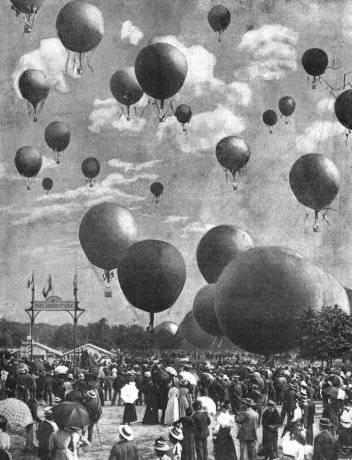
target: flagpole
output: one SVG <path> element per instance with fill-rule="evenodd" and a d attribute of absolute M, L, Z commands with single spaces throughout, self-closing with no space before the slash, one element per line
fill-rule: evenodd
<path fill-rule="evenodd" d="M 78 285 L 77 276 L 77 270 L 76 270 L 74 278 L 74 294 L 75 306 L 74 325 L 74 355 L 73 362 L 74 368 L 76 365 L 76 332 L 78 319 L 77 315 L 78 305 L 78 288 L 77 283 Z"/>
<path fill-rule="evenodd" d="M 32 295 L 31 300 L 31 308 L 32 310 L 30 320 L 31 318 L 30 334 L 31 339 L 30 343 L 31 353 L 30 351 L 31 358 L 31 362 L 33 362 L 33 338 L 34 322 L 35 318 L 33 308 L 34 308 L 35 296 L 35 292 L 34 275 L 34 271 L 32 274 L 32 286 L 31 291 Z"/>

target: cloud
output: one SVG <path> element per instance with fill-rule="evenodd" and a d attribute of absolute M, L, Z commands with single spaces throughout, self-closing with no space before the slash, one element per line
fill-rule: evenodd
<path fill-rule="evenodd" d="M 209 224 L 201 221 L 195 221 L 188 224 L 188 225 L 184 227 L 181 234 L 181 238 L 188 238 L 190 233 L 201 233 L 203 234 L 210 230 L 210 229 L 214 227 L 214 225 L 213 224 Z"/>
<path fill-rule="evenodd" d="M 165 218 L 164 223 L 177 223 L 185 221 L 189 219 L 189 217 L 183 216 L 172 215 Z"/>
<path fill-rule="evenodd" d="M 292 29 L 276 24 L 269 25 L 267 24 L 256 30 L 246 32 L 242 38 L 241 42 L 238 46 L 239 50 L 249 54 L 250 62 L 245 68 L 238 70 L 235 74 L 237 78 L 253 80 L 261 79 L 268 80 L 277 80 L 285 77 L 287 72 L 294 72 L 297 68 L 297 61 L 296 63 L 297 54 L 295 46 L 298 41 L 298 34 Z"/>
<path fill-rule="evenodd" d="M 162 159 L 154 160 L 138 164 L 137 163 L 127 162 L 121 160 L 117 158 L 108 161 L 108 165 L 111 167 L 118 169 L 122 169 L 125 173 L 130 172 L 138 172 L 143 170 L 152 168 L 153 167 L 163 161 Z"/>
<path fill-rule="evenodd" d="M 185 153 L 198 153 L 203 150 L 214 149 L 217 143 L 224 137 L 231 135 L 237 135 L 245 130 L 245 122 L 242 117 L 235 115 L 230 108 L 219 106 L 212 111 L 203 112 L 195 115 L 187 128 L 187 136 L 182 130 L 179 124 L 175 118 L 168 118 L 165 123 L 159 125 L 157 134 L 157 138 L 161 141 L 167 138 L 173 138 L 179 149 Z"/>
<path fill-rule="evenodd" d="M 225 100 L 229 105 L 242 105 L 247 107 L 251 101 L 252 92 L 248 85 L 243 82 L 232 82 L 228 84 L 218 78 L 214 78 L 214 69 L 217 62 L 216 56 L 200 45 L 194 45 L 188 48 L 174 36 L 166 36 L 153 39 L 152 43 L 162 42 L 171 44 L 183 52 L 186 57 L 188 65 L 187 75 L 184 86 L 189 87 L 193 97 L 200 97 L 205 94 L 215 103 L 224 103 Z"/>
<path fill-rule="evenodd" d="M 133 25 L 131 21 L 127 20 L 122 24 L 121 35 L 121 39 L 129 41 L 130 44 L 137 46 L 140 41 L 143 37 L 144 36 L 141 30 L 137 27 Z"/>
<path fill-rule="evenodd" d="M 338 122 L 334 122 L 321 120 L 316 120 L 310 125 L 306 128 L 304 134 L 297 137 L 296 142 L 296 147 L 299 152 L 306 153 L 312 153 L 316 152 L 318 148 L 320 143 L 326 141 L 330 137 L 341 135 L 345 132 L 345 128 Z"/>
<path fill-rule="evenodd" d="M 57 167 L 58 165 L 56 161 L 52 158 L 49 158 L 43 155 L 42 158 L 42 166 L 40 172 L 42 172 L 48 169 L 52 169 Z"/>
<path fill-rule="evenodd" d="M 317 103 L 316 107 L 316 111 L 319 115 L 324 116 L 326 112 L 333 112 L 334 110 L 335 99 L 331 98 L 324 98 Z"/>
<path fill-rule="evenodd" d="M 100 132 L 102 128 L 115 129 L 119 131 L 129 131 L 134 133 L 143 131 L 146 121 L 144 118 L 135 117 L 128 121 L 125 114 L 121 112 L 122 108 L 115 99 L 109 98 L 104 100 L 96 99 L 93 104 L 93 110 L 89 117 L 92 123 L 89 127 L 90 131 L 96 134 Z M 141 106 L 142 102 L 146 107 L 147 99 L 144 95 L 141 100 L 135 105 L 136 107 Z"/>
<path fill-rule="evenodd" d="M 18 82 L 21 75 L 25 70 L 34 69 L 43 71 L 50 83 L 51 87 L 62 93 L 68 93 L 70 90 L 69 86 L 66 80 L 66 70 L 70 76 L 75 78 L 79 77 L 73 72 L 73 64 L 71 56 L 68 63 L 67 60 L 67 52 L 61 42 L 58 38 L 41 39 L 39 48 L 24 55 L 20 58 L 12 74 L 12 78 L 15 90 L 19 98 L 23 98 L 19 89 Z"/>

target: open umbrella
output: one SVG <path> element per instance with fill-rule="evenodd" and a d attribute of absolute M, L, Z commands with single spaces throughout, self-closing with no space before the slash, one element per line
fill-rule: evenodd
<path fill-rule="evenodd" d="M 55 421 L 60 428 L 68 428 L 75 427 L 81 429 L 86 428 L 91 422 L 87 411 L 85 407 L 79 403 L 66 401 L 52 408 L 53 416 Z"/>
<path fill-rule="evenodd" d="M 209 397 L 205 396 L 201 396 L 196 399 L 202 403 L 202 408 L 210 415 L 216 416 L 216 405 L 214 401 Z"/>
<path fill-rule="evenodd" d="M 173 367 L 169 366 L 165 368 L 166 372 L 168 372 L 170 375 L 177 376 L 177 372 Z"/>
<path fill-rule="evenodd" d="M 45 371 L 46 369 L 44 363 L 40 361 L 35 361 L 30 363 L 30 368 L 34 370 L 35 371 Z"/>
<path fill-rule="evenodd" d="M 66 374 L 68 372 L 69 368 L 63 365 L 60 365 L 58 366 L 53 370 L 56 372 L 60 374 Z"/>
<path fill-rule="evenodd" d="M 129 403 L 133 404 L 138 398 L 138 394 L 139 392 L 134 383 L 135 382 L 130 382 L 122 387 L 121 392 L 121 398 L 125 403 Z"/>
<path fill-rule="evenodd" d="M 189 383 L 196 386 L 197 384 L 197 379 L 195 375 L 191 373 L 186 371 L 182 371 L 181 373 L 180 371 L 180 376 L 184 379 L 188 381 Z"/>
<path fill-rule="evenodd" d="M 8 398 L 0 401 L 0 415 L 4 416 L 7 420 L 9 426 L 14 427 L 18 426 L 25 427 L 28 425 L 33 423 L 33 419 L 29 408 L 27 404 L 15 398 Z"/>

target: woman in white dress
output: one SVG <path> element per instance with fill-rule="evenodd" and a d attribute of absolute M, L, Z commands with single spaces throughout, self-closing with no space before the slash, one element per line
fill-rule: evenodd
<path fill-rule="evenodd" d="M 178 400 L 179 396 L 179 391 L 177 387 L 173 386 L 169 389 L 168 396 L 168 402 L 165 415 L 165 424 L 171 426 L 174 422 L 180 418 L 179 415 L 179 404 Z"/>

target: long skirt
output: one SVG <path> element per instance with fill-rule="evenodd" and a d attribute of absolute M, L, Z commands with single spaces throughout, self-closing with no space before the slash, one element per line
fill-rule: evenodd
<path fill-rule="evenodd" d="M 142 423 L 148 425 L 154 425 L 159 423 L 158 405 L 157 400 L 155 401 L 148 401 L 146 407 L 145 412 Z"/>
<path fill-rule="evenodd" d="M 123 424 L 129 424 L 132 422 L 138 421 L 137 420 L 136 410 L 134 404 L 130 403 L 125 403 L 125 405 L 123 417 Z"/>
<path fill-rule="evenodd" d="M 184 438 L 181 442 L 182 450 L 181 456 L 181 460 L 196 460 L 195 444 L 194 435 L 193 431 L 192 431 L 185 429 L 183 431 Z"/>
<path fill-rule="evenodd" d="M 186 414 L 186 410 L 189 406 L 188 401 L 186 396 L 180 396 L 179 399 L 179 418 L 181 418 L 185 416 Z"/>
<path fill-rule="evenodd" d="M 168 425 L 172 425 L 175 421 L 179 419 L 179 407 L 178 398 L 175 396 L 171 396 L 169 399 L 166 410 L 165 419 L 165 424 Z"/>
<path fill-rule="evenodd" d="M 231 429 L 228 427 L 220 427 L 219 431 L 214 439 L 214 456 L 215 460 L 237 460 L 237 456 L 236 453 L 233 439 L 231 435 Z"/>

